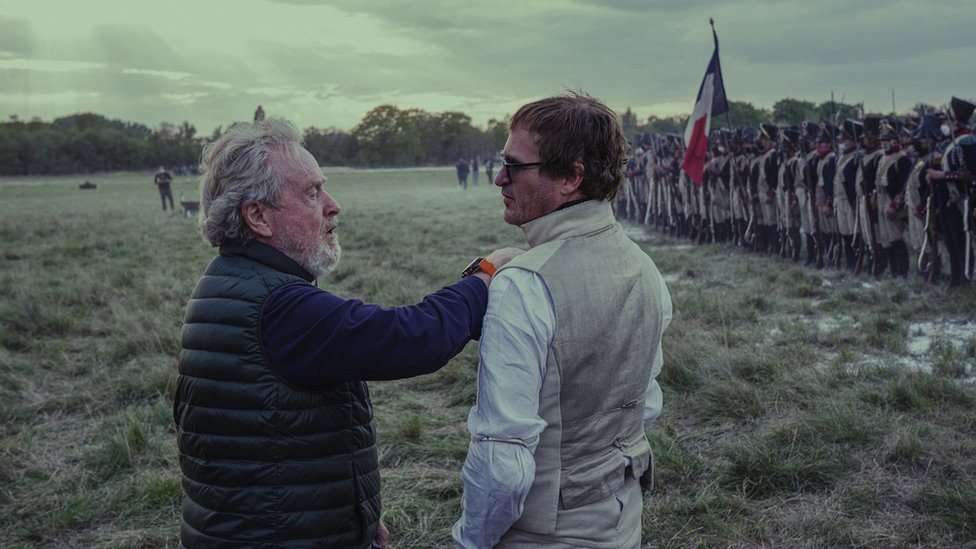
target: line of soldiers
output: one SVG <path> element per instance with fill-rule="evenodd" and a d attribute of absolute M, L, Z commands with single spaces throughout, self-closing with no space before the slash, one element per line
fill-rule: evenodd
<path fill-rule="evenodd" d="M 675 235 L 699 242 L 730 242 L 759 254 L 777 255 L 818 268 L 844 268 L 856 274 L 906 276 L 913 267 L 934 284 L 947 268 L 951 287 L 973 279 L 976 190 L 972 174 L 976 172 L 976 138 L 969 124 L 976 105 L 953 96 L 948 111 L 905 120 L 868 116 L 861 121 L 848 119 L 839 124 L 825 122 L 780 128 L 770 123 L 751 128 L 713 130 L 709 138 L 709 153 L 701 185 L 695 184 L 680 167 L 684 153 L 682 138 L 676 135 L 639 134 L 626 170 L 628 179 L 614 203 L 618 217 L 649 224 Z"/>

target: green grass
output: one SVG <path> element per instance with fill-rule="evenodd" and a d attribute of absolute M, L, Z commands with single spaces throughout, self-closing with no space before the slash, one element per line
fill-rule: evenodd
<path fill-rule="evenodd" d="M 927 320 L 976 326 L 976 292 L 971 288 L 950 292 L 915 279 L 876 281 L 831 270 L 814 271 L 776 258 L 759 258 L 722 245 L 695 246 L 648 231 L 639 240 L 667 278 L 676 312 L 664 342 L 664 413 L 648 434 L 655 453 L 655 493 L 645 501 L 644 538 L 647 547 L 935 547 L 972 545 L 976 520 L 976 337 L 934 337 L 928 349 L 910 356 L 913 325 Z M 97 191 L 78 191 L 79 177 L 0 179 L 0 525 L 4 547 L 177 547 L 180 489 L 172 405 L 183 307 L 195 282 L 215 252 L 200 239 L 195 222 L 160 211 L 150 173 L 99 176 Z M 473 256 L 522 242 L 519 230 L 502 224 L 498 190 L 486 184 L 459 192 L 451 170 L 363 171 L 328 172 L 328 189 L 341 205 L 342 263 L 320 286 L 341 295 L 389 305 L 412 303 L 453 280 Z M 385 518 L 397 548 L 451 547 L 449 529 L 460 513 L 460 471 L 468 444 L 464 423 L 475 396 L 477 344 L 472 343 L 443 370 L 420 378 L 372 384 L 380 444 Z M 195 181 L 183 177 L 175 182 L 175 195 L 196 195 Z"/>

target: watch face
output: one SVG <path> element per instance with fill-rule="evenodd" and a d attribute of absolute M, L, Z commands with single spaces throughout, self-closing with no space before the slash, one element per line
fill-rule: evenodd
<path fill-rule="evenodd" d="M 480 265 L 484 258 L 479 257 L 470 263 L 462 272 L 462 277 L 465 277 L 475 273 L 481 270 L 481 266 Z"/>

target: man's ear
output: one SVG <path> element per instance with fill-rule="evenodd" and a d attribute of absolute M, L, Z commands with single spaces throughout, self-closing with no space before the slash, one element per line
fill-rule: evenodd
<path fill-rule="evenodd" d="M 241 207 L 241 214 L 250 229 L 257 237 L 266 238 L 270 238 L 273 233 L 268 217 L 269 206 L 260 202 L 248 202 Z"/>
<path fill-rule="evenodd" d="M 560 189 L 563 195 L 568 196 L 578 193 L 583 179 L 584 172 L 584 168 L 581 162 L 578 161 L 573 163 L 573 174 L 564 179 Z"/>

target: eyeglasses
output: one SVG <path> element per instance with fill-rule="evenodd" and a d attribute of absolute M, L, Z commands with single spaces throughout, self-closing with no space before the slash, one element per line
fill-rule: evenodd
<path fill-rule="evenodd" d="M 502 159 L 501 163 L 505 170 L 507 179 L 514 182 L 511 171 L 511 168 L 522 169 L 534 167 L 538 167 L 544 164 L 544 162 L 510 162 L 506 160 L 503 153 L 499 153 Z"/>

